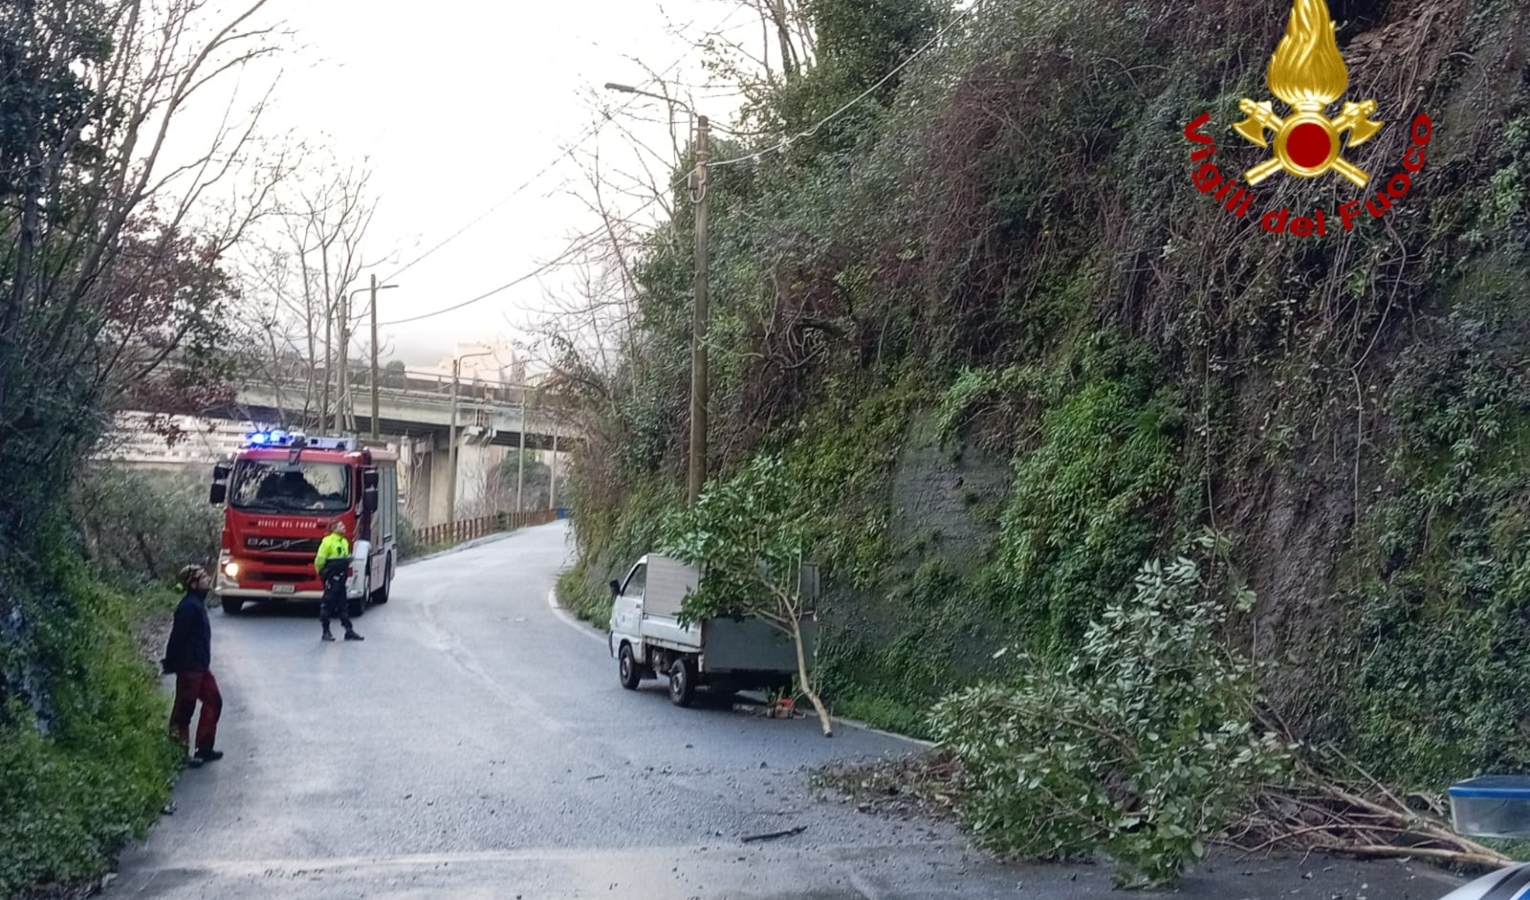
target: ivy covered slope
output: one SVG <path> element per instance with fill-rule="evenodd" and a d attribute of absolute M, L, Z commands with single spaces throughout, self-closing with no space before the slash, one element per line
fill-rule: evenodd
<path fill-rule="evenodd" d="M 172 180 L 155 161 L 189 84 L 200 87 L 230 69 L 226 41 L 242 53 L 250 36 L 243 28 L 209 29 L 196 20 L 203 4 L 106 3 L 101 0 L 28 0 L 0 11 L 0 363 L 0 898 L 68 893 L 109 870 L 116 853 L 158 819 L 184 753 L 167 736 L 168 697 L 157 688 L 157 651 L 140 627 L 169 618 L 175 600 L 165 584 L 178 566 L 209 553 L 205 500 L 194 506 L 140 478 L 92 471 L 88 460 L 116 409 L 198 411 L 230 396 L 223 356 L 234 288 L 219 259 L 232 240 L 191 225 L 190 200 L 206 188 L 206 171 L 230 171 L 238 153 L 209 150 L 210 166 L 185 165 Z M 213 35 L 203 51 L 186 43 L 193 34 Z"/>
<path fill-rule="evenodd" d="M 833 582 L 825 685 L 841 712 L 925 732 L 929 704 L 998 665 L 993 652 L 1014 642 L 1041 659 L 1064 660 L 1102 609 L 1128 598 L 1137 568 L 1208 525 L 1235 537 L 1233 558 L 1258 600 L 1227 627 L 1267 669 L 1264 688 L 1303 738 L 1348 748 L 1380 777 L 1433 789 L 1481 768 L 1530 765 L 1530 680 L 1524 622 L 1530 611 L 1530 378 L 1530 298 L 1526 298 L 1526 185 L 1530 178 L 1530 10 L 1513 0 L 1330 3 L 1350 79 L 1344 100 L 1376 99 L 1383 130 L 1346 156 L 1373 176 L 1366 194 L 1336 175 L 1308 181 L 1279 174 L 1258 186 L 1246 220 L 1196 189 L 1185 126 L 1206 111 L 1222 169 L 1238 173 L 1269 155 L 1233 133 L 1239 98 L 1270 99 L 1264 69 L 1285 28 L 1290 6 L 1228 2 L 984 2 L 964 17 L 928 4 L 818 0 L 815 66 L 758 94 L 749 124 L 775 134 L 798 134 L 843 105 L 948 26 L 939 42 L 845 113 L 785 149 L 711 172 L 712 404 L 710 474 L 725 477 L 762 452 L 782 455 L 803 501 L 825 514 L 816 546 Z M 650 546 L 657 511 L 683 501 L 689 373 L 691 211 L 682 195 L 674 220 L 651 238 L 639 265 L 640 323 L 621 373 L 603 390 L 574 486 L 582 562 L 566 583 L 589 616 L 604 616 L 603 581 Z M 1363 211 L 1347 233 L 1334 216 L 1339 203 L 1372 195 L 1400 170 L 1417 114 L 1432 121 L 1423 169 L 1380 219 Z M 1327 209 L 1327 235 L 1304 238 L 1262 232 L 1260 214 Z M 746 156 L 772 140 L 713 148 L 719 158 Z"/>

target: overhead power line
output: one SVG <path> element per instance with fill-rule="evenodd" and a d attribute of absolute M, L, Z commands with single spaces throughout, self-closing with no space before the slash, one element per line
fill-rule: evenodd
<path fill-rule="evenodd" d="M 480 215 L 463 226 L 451 235 L 402 267 L 384 278 L 384 282 L 391 281 L 452 242 L 474 226 L 488 217 L 523 191 L 560 163 L 565 155 L 580 146 L 576 144 L 546 166 Z M 579 142 L 588 139 L 588 135 Z"/>
<path fill-rule="evenodd" d="M 609 114 L 587 129 L 575 141 L 563 148 L 555 158 L 484 212 L 446 238 L 383 279 L 389 282 L 448 245 L 524 191 L 596 136 L 610 119 Z M 658 74 L 652 81 L 659 82 L 693 54 L 688 52 L 683 54 Z M 711 33 L 721 32 L 744 7 L 736 7 L 720 24 L 711 29 Z M 633 97 L 622 104 L 615 112 L 622 112 L 642 98 Z"/>
<path fill-rule="evenodd" d="M 875 92 L 915 60 L 938 44 L 951 29 L 967 18 L 970 13 L 982 3 L 978 0 L 963 8 L 926 43 L 912 53 L 863 92 L 805 130 L 782 139 L 770 147 L 733 158 L 708 162 L 708 168 L 715 168 L 755 160 L 766 154 L 785 149 L 795 142 L 815 135 L 822 127 L 850 110 Z"/>
<path fill-rule="evenodd" d="M 554 260 L 491 290 L 470 299 L 445 308 L 428 313 L 393 321 L 379 323 L 379 327 L 393 326 L 417 321 L 452 312 L 479 302 L 532 279 L 550 270 L 560 264 L 561 260 Z"/>
<path fill-rule="evenodd" d="M 482 301 L 533 279 L 564 264 L 571 254 L 573 247 L 557 257 L 540 265 L 534 269 L 490 290 L 469 299 L 444 308 L 401 319 L 378 323 L 379 328 L 414 322 L 453 312 Z M 627 215 L 635 216 L 646 210 L 658 202 L 658 198 L 651 198 Z"/>

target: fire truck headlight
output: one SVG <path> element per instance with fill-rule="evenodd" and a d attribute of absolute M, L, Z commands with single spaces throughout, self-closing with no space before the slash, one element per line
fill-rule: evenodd
<path fill-rule="evenodd" d="M 235 578 L 239 575 L 240 568 L 238 562 L 230 561 L 223 565 L 223 573 L 229 578 Z"/>

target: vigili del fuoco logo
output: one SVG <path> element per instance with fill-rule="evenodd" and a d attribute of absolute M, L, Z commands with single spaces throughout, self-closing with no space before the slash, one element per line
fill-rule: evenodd
<path fill-rule="evenodd" d="M 1325 236 L 1332 225 L 1349 232 L 1364 213 L 1379 219 L 1410 191 L 1413 176 L 1422 169 L 1432 132 L 1431 119 L 1420 113 L 1410 125 L 1411 142 L 1395 174 L 1373 185 L 1371 175 L 1346 158 L 1345 152 L 1372 139 L 1386 124 L 1376 119 L 1379 104 L 1373 99 L 1344 103 L 1336 117 L 1330 118 L 1325 111 L 1345 94 L 1349 76 L 1341 55 L 1325 0 L 1295 0 L 1286 31 L 1266 70 L 1268 87 L 1291 111 L 1282 118 L 1269 100 L 1240 99 L 1239 110 L 1248 117 L 1232 127 L 1247 142 L 1270 150 L 1272 156 L 1241 173 L 1246 185 L 1223 173 L 1213 160 L 1217 145 L 1202 129 L 1210 120 L 1210 112 L 1202 114 L 1184 128 L 1186 138 L 1200 146 L 1191 153 L 1191 163 L 1201 163 L 1191 174 L 1197 190 L 1214 198 L 1232 215 L 1245 219 L 1256 199 L 1251 188 L 1280 173 L 1310 180 L 1337 174 L 1365 192 L 1361 197 L 1339 203 L 1331 216 L 1319 207 L 1309 216 L 1292 217 L 1289 208 L 1272 209 L 1260 216 L 1260 225 L 1267 231 L 1302 237 Z"/>

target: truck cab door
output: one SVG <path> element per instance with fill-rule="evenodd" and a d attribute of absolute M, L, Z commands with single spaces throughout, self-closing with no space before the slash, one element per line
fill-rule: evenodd
<path fill-rule="evenodd" d="M 643 595 L 646 585 L 646 562 L 640 562 L 633 566 L 622 583 L 613 582 L 613 605 L 611 619 L 612 635 L 630 638 L 641 662 L 640 628 L 643 605 Z"/>

